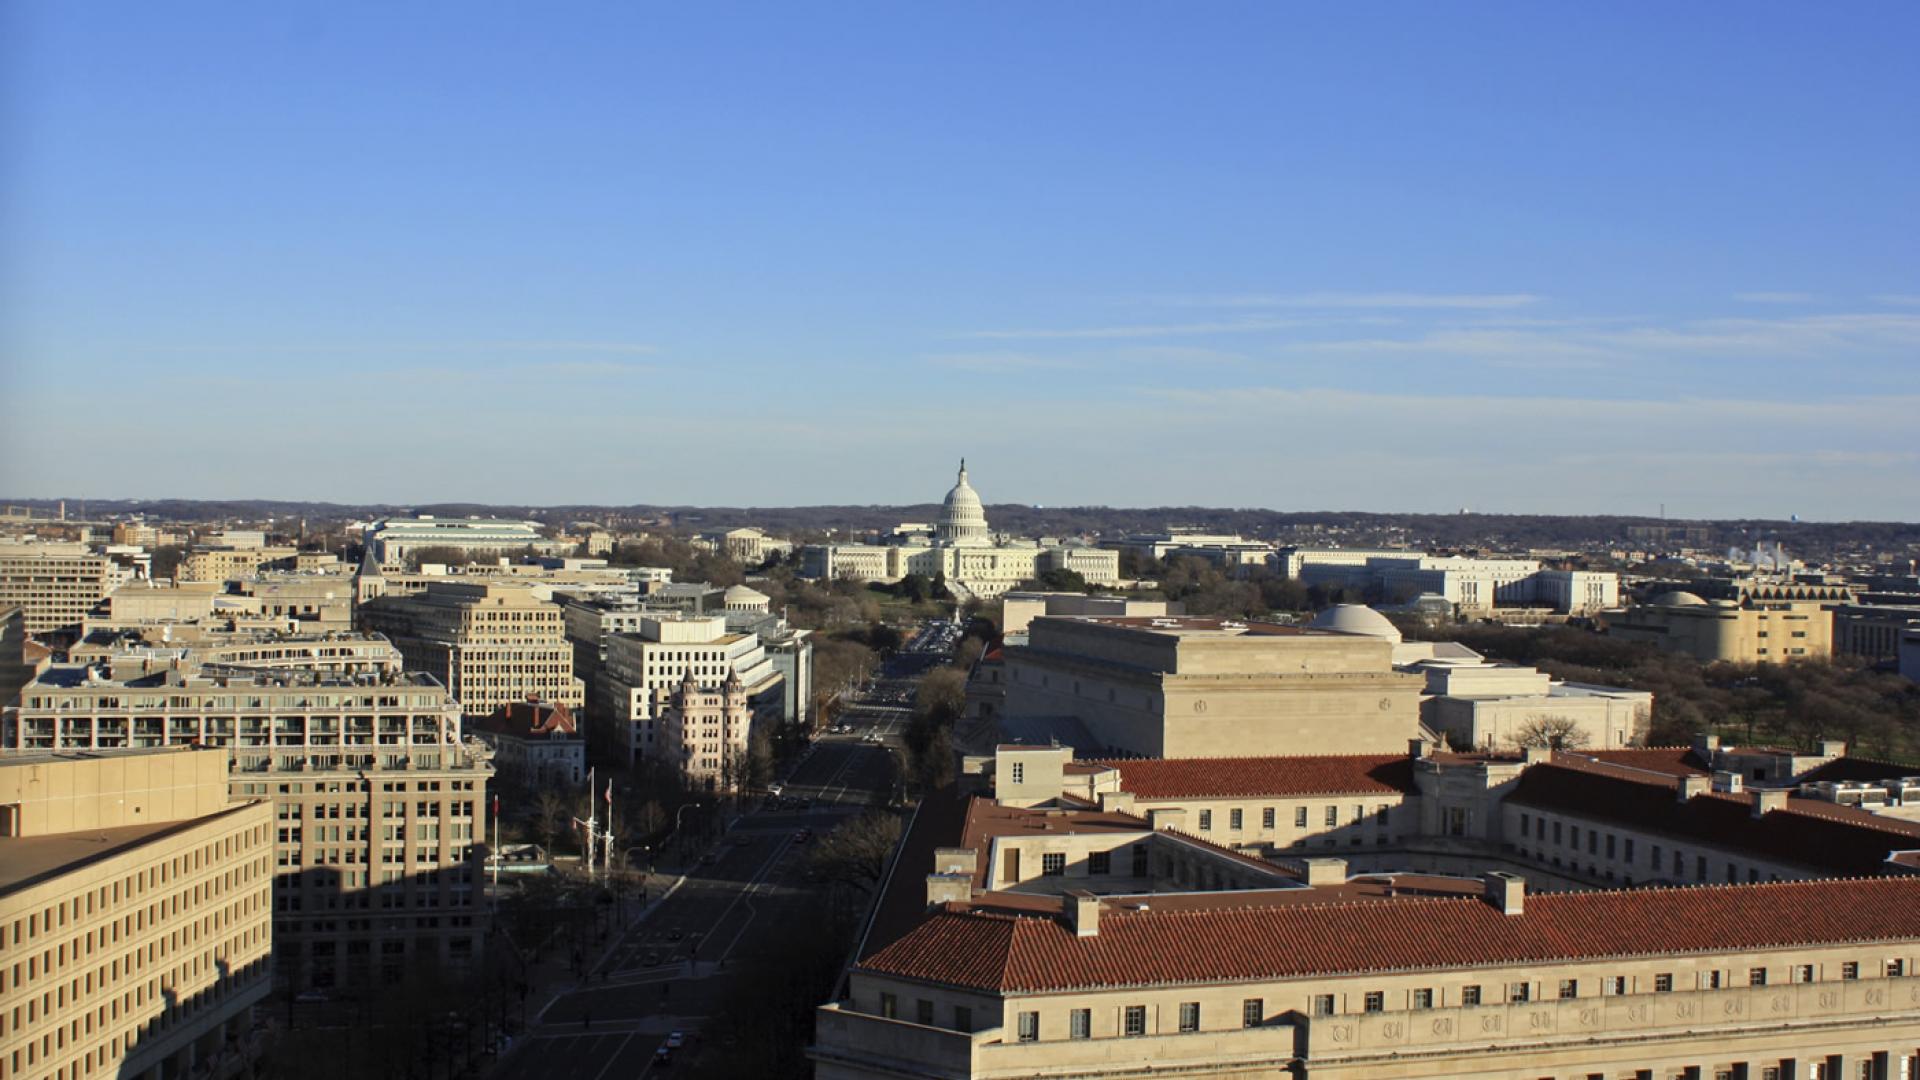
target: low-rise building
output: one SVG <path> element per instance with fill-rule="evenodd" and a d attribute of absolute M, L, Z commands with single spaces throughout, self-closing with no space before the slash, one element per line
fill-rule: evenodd
<path fill-rule="evenodd" d="M 570 709 L 564 704 L 531 700 L 505 706 L 490 716 L 472 721 L 467 729 L 493 748 L 495 766 L 502 776 L 512 777 L 527 786 L 557 790 L 579 786 L 587 777 L 586 742 Z"/>
<path fill-rule="evenodd" d="M 273 816 L 269 801 L 230 796 L 225 752 L 177 748 L 116 755 L 71 752 L 0 755 L 0 957 L 0 1072 L 11 1077 L 226 1077 L 252 1074 L 242 1041 L 250 1029 L 252 1008 L 271 990 Z"/>
<path fill-rule="evenodd" d="M 433 548 L 453 549 L 471 556 L 513 555 L 529 551 L 538 554 L 564 554 L 565 545 L 546 539 L 538 522 L 474 518 L 442 518 L 427 514 L 412 518 L 393 518 L 376 523 L 366 531 L 366 542 L 383 566 L 403 567 L 421 550 Z"/>
<path fill-rule="evenodd" d="M 0 607 L 17 606 L 23 609 L 26 633 L 36 635 L 76 628 L 99 601 L 135 577 L 134 569 L 79 543 L 22 542 L 0 544 Z"/>
<path fill-rule="evenodd" d="M 1646 643 L 1666 651 L 1695 657 L 1703 662 L 1782 663 L 1832 656 L 1833 613 L 1816 600 L 1706 600 L 1691 592 L 1673 591 L 1657 596 L 1650 602 L 1605 615 L 1606 634 L 1623 640 Z"/>

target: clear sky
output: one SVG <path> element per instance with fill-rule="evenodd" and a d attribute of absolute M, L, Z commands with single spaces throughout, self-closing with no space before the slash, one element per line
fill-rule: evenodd
<path fill-rule="evenodd" d="M 1504 511 L 1920 520 L 1920 4 L 1418 3 L 126 3 L 13 0 L 0 7 L 0 496 L 739 504 L 880 503 L 937 500 L 964 453 L 988 502 Z"/>

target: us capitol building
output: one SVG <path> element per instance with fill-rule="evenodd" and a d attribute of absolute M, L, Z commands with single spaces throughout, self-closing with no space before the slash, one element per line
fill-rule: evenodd
<path fill-rule="evenodd" d="M 819 579 L 854 578 L 876 583 L 896 583 L 910 574 L 943 578 L 950 591 L 963 600 L 971 596 L 990 598 L 1011 590 L 1049 570 L 1064 569 L 1079 573 L 1090 585 L 1118 585 L 1118 552 L 1070 544 L 1055 538 L 1031 540 L 995 536 L 990 532 L 980 497 L 970 483 L 963 458 L 955 485 L 946 495 L 937 525 L 929 538 L 924 527 L 902 525 L 888 544 L 815 545 L 803 549 L 803 575 Z"/>

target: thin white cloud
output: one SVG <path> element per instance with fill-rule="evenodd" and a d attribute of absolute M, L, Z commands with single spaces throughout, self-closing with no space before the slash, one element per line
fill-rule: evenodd
<path fill-rule="evenodd" d="M 967 339 L 986 340 L 1115 340 L 1266 332 L 1320 324 L 1314 320 L 1276 319 L 1244 319 L 1227 322 L 1208 322 L 1165 325 L 1128 325 L 1076 328 L 1046 328 L 972 331 L 959 336 Z"/>
<path fill-rule="evenodd" d="M 1236 308 L 1344 310 L 1355 309 L 1393 310 L 1398 309 L 1459 310 L 1508 309 L 1529 306 L 1540 301 L 1542 297 L 1526 293 L 1466 294 L 1403 292 L 1310 292 L 1286 294 L 1238 294 L 1165 297 L 1163 302 L 1178 306 Z"/>
<path fill-rule="evenodd" d="M 1735 293 L 1733 297 L 1737 302 L 1763 305 L 1774 304 L 1788 305 L 1814 302 L 1817 298 L 1813 293 L 1789 291 L 1755 291 Z"/>
<path fill-rule="evenodd" d="M 1246 363 L 1248 358 L 1240 353 L 1198 347 L 1142 345 L 1118 347 L 1099 351 L 1059 354 L 989 351 L 930 354 L 923 359 L 930 365 L 959 370 L 983 372 L 1082 370 L 1147 365 L 1229 365 Z"/>
<path fill-rule="evenodd" d="M 1869 298 L 1876 303 L 1898 306 L 1920 306 L 1920 294 L 1875 294 Z"/>

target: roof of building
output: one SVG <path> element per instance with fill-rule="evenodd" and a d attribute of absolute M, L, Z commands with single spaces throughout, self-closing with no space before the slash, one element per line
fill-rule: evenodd
<path fill-rule="evenodd" d="M 1340 604 L 1322 611 L 1312 619 L 1308 626 L 1316 629 L 1381 638 L 1397 643 L 1402 640 L 1401 631 L 1385 616 L 1364 605 L 1352 604 Z"/>
<path fill-rule="evenodd" d="M 256 804 L 251 801 L 232 804 L 205 817 L 107 828 L 98 828 L 37 836 L 0 838 L 0 896 L 27 888 L 95 862 L 122 854 L 145 844 L 245 810 Z M 21 755 L 46 760 L 44 755 Z"/>
<path fill-rule="evenodd" d="M 1695 593 L 1679 590 L 1674 590 L 1655 596 L 1651 602 L 1652 606 L 1671 607 L 1693 607 L 1708 606 L 1707 601 Z"/>
<path fill-rule="evenodd" d="M 1208 983 L 1385 971 L 1520 965 L 1569 960 L 1690 954 L 1861 942 L 1910 940 L 1920 936 L 1920 877 L 1823 880 L 1757 885 L 1543 894 L 1526 897 L 1524 913 L 1508 916 L 1479 898 L 1408 898 L 1360 903 L 1294 903 L 1183 911 L 1102 910 L 1097 934 L 1080 938 L 1061 919 L 973 912 L 951 907 L 936 914 L 860 965 L 867 972 L 999 992 L 1043 992 L 1102 987 Z"/>
<path fill-rule="evenodd" d="M 1681 802 L 1676 777 L 1561 753 L 1551 761 L 1526 768 L 1508 801 L 1512 805 L 1557 811 L 1696 840 L 1701 843 L 1838 874 L 1876 874 L 1890 851 L 1920 847 L 1920 825 L 1818 800 L 1789 798 L 1786 807 L 1753 817 L 1751 796 L 1708 792 Z"/>
<path fill-rule="evenodd" d="M 579 735 L 577 723 L 569 708 L 562 702 L 522 701 L 504 705 L 488 716 L 468 720 L 468 729 L 523 738 L 531 738 Z"/>
<path fill-rule="evenodd" d="M 1143 799 L 1194 797 L 1280 797 L 1318 794 L 1405 793 L 1414 790 L 1410 757 L 1402 755 L 1342 755 L 1287 757 L 1154 759 L 1104 759 L 1088 763 L 1119 770 L 1121 789 Z"/>

